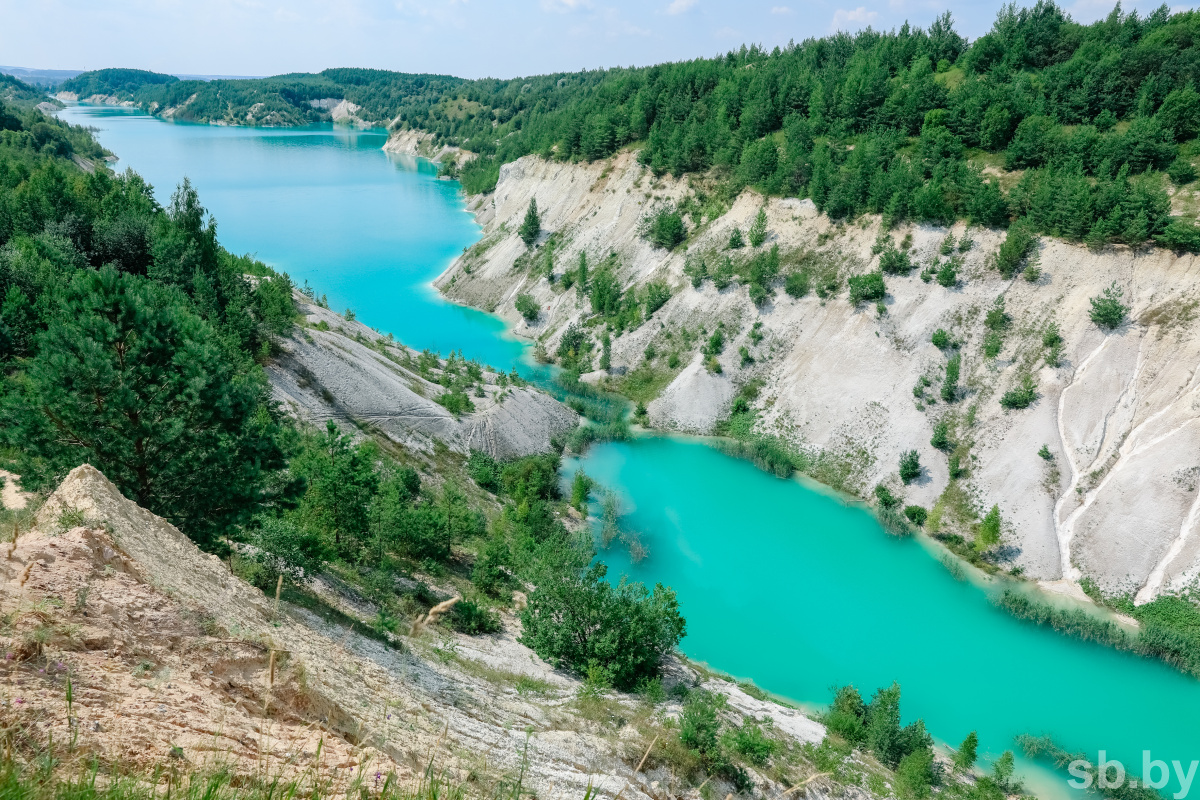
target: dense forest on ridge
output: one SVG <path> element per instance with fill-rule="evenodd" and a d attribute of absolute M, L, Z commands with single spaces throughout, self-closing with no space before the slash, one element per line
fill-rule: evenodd
<path fill-rule="evenodd" d="M 256 80 L 145 84 L 132 94 L 155 112 L 173 107 L 175 119 L 245 121 L 247 114 L 279 124 L 303 124 L 329 118 L 316 99 L 343 98 L 360 105 L 359 116 L 399 129 L 415 128 L 480 155 L 458 172 L 468 193 L 491 190 L 501 164 L 531 153 L 566 160 L 598 160 L 632 144 L 655 173 L 713 173 L 728 193 L 749 185 L 769 194 L 809 196 L 834 219 L 879 212 L 892 221 L 948 222 L 956 218 L 1000 228 L 1025 217 L 1036 230 L 1094 244 L 1155 241 L 1179 249 L 1200 248 L 1200 237 L 1192 223 L 1172 220 L 1167 186 L 1193 181 L 1200 98 L 1194 86 L 1200 70 L 1200 13 L 1172 13 L 1164 6 L 1144 17 L 1116 6 L 1106 18 L 1090 25 L 1077 24 L 1049 0 L 1029 8 L 1004 7 L 989 33 L 970 43 L 956 32 L 948 12 L 924 30 L 907 25 L 890 32 L 840 33 L 771 50 L 748 46 L 719 57 L 641 68 L 619 68 L 505 80 L 471 80 L 360 69 L 337 69 Z"/>

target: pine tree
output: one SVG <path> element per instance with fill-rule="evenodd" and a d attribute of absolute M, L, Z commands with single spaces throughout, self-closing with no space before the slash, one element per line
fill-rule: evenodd
<path fill-rule="evenodd" d="M 531 200 L 523 221 L 519 229 L 519 235 L 527 247 L 532 247 L 541 232 L 541 228 L 540 217 L 535 198 Z"/>
<path fill-rule="evenodd" d="M 0 425 L 4 442 L 15 446 L 21 477 L 39 487 L 51 487 L 66 472 L 85 461 L 96 466 L 133 501 L 165 517 L 203 544 L 258 509 L 271 471 L 282 466 L 282 455 L 275 441 L 277 426 L 265 408 L 270 396 L 264 375 L 257 367 L 248 372 L 231 358 L 219 332 L 195 314 L 178 292 L 107 266 L 100 271 L 79 271 L 62 291 L 60 310 L 39 340 L 39 347 L 18 390 L 11 395 Z"/>
<path fill-rule="evenodd" d="M 975 764 L 977 757 L 978 738 L 976 732 L 972 731 L 965 738 L 955 754 L 954 759 L 955 767 L 961 771 L 969 771 Z"/>
<path fill-rule="evenodd" d="M 759 247 L 764 243 L 767 233 L 767 216 L 764 208 L 760 208 L 753 224 L 750 228 L 748 234 L 748 238 L 752 247 Z"/>

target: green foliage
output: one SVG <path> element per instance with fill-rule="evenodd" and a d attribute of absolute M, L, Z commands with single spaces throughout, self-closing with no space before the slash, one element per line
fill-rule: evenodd
<path fill-rule="evenodd" d="M 941 397 L 944 402 L 954 402 L 958 397 L 958 387 L 957 383 L 960 377 L 961 359 L 961 353 L 956 353 L 948 359 L 946 366 L 945 374 L 941 391 Z"/>
<path fill-rule="evenodd" d="M 1175 159 L 1168 168 L 1167 173 L 1171 180 L 1178 186 L 1182 186 L 1190 183 L 1197 178 L 1197 171 L 1193 164 L 1185 158 L 1180 157 Z"/>
<path fill-rule="evenodd" d="M 573 323 L 562 334 L 556 354 L 563 368 L 568 370 L 583 371 L 588 361 L 593 344 L 587 332 Z"/>
<path fill-rule="evenodd" d="M 1003 295 L 996 298 L 991 309 L 986 313 L 984 324 L 987 329 L 993 331 L 1001 331 L 1007 328 L 1011 321 L 1011 317 L 1007 314 Z"/>
<path fill-rule="evenodd" d="M 739 228 L 735 227 L 731 233 L 727 245 L 728 249 L 739 249 L 744 247 L 744 240 L 742 232 Z"/>
<path fill-rule="evenodd" d="M 471 450 L 467 463 L 467 471 L 472 480 L 480 487 L 494 493 L 498 491 L 500 486 L 501 466 L 492 456 L 481 450 Z"/>
<path fill-rule="evenodd" d="M 949 423 L 945 420 L 939 420 L 934 426 L 933 434 L 930 443 L 935 449 L 946 451 L 952 449 L 953 445 L 949 437 Z"/>
<path fill-rule="evenodd" d="M 887 487 L 882 484 L 877 484 L 873 490 L 881 509 L 894 509 L 900 505 L 901 499 L 895 496 Z"/>
<path fill-rule="evenodd" d="M 761 726 L 752 720 L 747 720 L 741 727 L 730 731 L 726 731 L 721 740 L 725 748 L 738 754 L 757 767 L 764 767 L 778 748 L 778 743 L 765 735 Z"/>
<path fill-rule="evenodd" d="M 760 208 L 753 223 L 748 232 L 748 239 L 751 246 L 756 248 L 761 246 L 765 242 L 767 234 L 767 218 L 765 208 Z"/>
<path fill-rule="evenodd" d="M 848 277 L 849 295 L 850 302 L 857 306 L 864 302 L 882 300 L 886 294 L 886 289 L 881 271 L 877 271 Z"/>
<path fill-rule="evenodd" d="M 685 634 L 685 623 L 679 612 L 674 592 L 660 584 L 650 593 L 641 584 L 622 581 L 615 586 L 605 580 L 606 566 L 598 564 L 579 575 L 562 574 L 545 578 L 530 595 L 528 605 L 521 616 L 524 631 L 520 640 L 550 663 L 582 672 L 591 664 L 598 664 L 605 670 L 614 687 L 625 690 L 633 689 L 640 679 L 654 677 L 663 658 L 671 652 Z"/>
<path fill-rule="evenodd" d="M 959 281 L 958 274 L 958 269 L 961 264 L 961 257 L 956 257 L 949 259 L 939 267 L 936 273 L 936 279 L 938 284 L 945 288 L 951 288 L 957 285 Z"/>
<path fill-rule="evenodd" d="M 1001 535 L 1001 516 L 998 505 L 993 505 L 976 528 L 975 545 L 977 550 L 983 551 L 999 543 Z"/>
<path fill-rule="evenodd" d="M 913 751 L 901 759 L 896 770 L 896 784 L 901 798 L 925 798 L 930 796 L 932 787 L 938 779 L 931 747 L 925 747 Z"/>
<path fill-rule="evenodd" d="M 518 234 L 527 247 L 532 247 L 540 234 L 541 230 L 541 221 L 535 197 L 531 199 L 521 225 L 518 230 Z"/>
<path fill-rule="evenodd" d="M 640 228 L 641 235 L 657 247 L 672 250 L 686 239 L 687 234 L 682 215 L 673 205 L 667 205 L 656 210 L 642 220 Z"/>
<path fill-rule="evenodd" d="M 499 632 L 502 627 L 498 615 L 470 599 L 463 599 L 454 605 L 448 620 L 450 626 L 456 631 L 469 635 L 489 634 Z"/>
<path fill-rule="evenodd" d="M 707 266 L 702 256 L 689 254 L 685 262 L 684 273 L 690 280 L 692 287 L 698 289 L 702 285 L 703 281 L 708 275 Z"/>
<path fill-rule="evenodd" d="M 1044 460 L 1049 461 L 1053 460 L 1054 456 L 1046 444 L 1043 444 L 1041 448 L 1038 451 L 1037 455 Z"/>
<path fill-rule="evenodd" d="M 931 336 L 931 341 L 934 346 L 941 350 L 946 350 L 952 347 L 953 343 L 948 332 L 939 327 Z"/>
<path fill-rule="evenodd" d="M 966 772 L 972 769 L 977 759 L 978 737 L 976 731 L 971 731 L 964 739 L 955 753 L 953 759 L 955 767 L 961 771 Z"/>
<path fill-rule="evenodd" d="M 1091 320 L 1103 329 L 1113 330 L 1120 326 L 1127 316 L 1130 308 L 1120 302 L 1124 292 L 1114 282 L 1110 286 L 1103 290 L 1102 294 L 1090 299 L 1091 307 L 1089 314 Z"/>
<path fill-rule="evenodd" d="M 810 289 L 811 280 L 810 275 L 807 271 L 800 271 L 787 274 L 785 280 L 784 289 L 787 294 L 794 298 L 799 298 L 807 295 Z"/>
<path fill-rule="evenodd" d="M 1000 403 L 1003 408 L 1011 410 L 1017 410 L 1027 408 L 1038 398 L 1035 381 L 1031 375 L 1026 374 L 1021 377 L 1021 382 L 1019 386 L 1004 393 L 1000 399 Z"/>
<path fill-rule="evenodd" d="M 107 266 L 102 271 L 77 270 L 48 306 L 43 330 L 36 336 L 36 353 L 22 371 L 11 376 L 3 411 L 3 438 L 17 450 L 17 463 L 27 486 L 50 488 L 68 471 L 83 462 L 91 462 L 133 500 L 170 520 L 203 544 L 211 541 L 229 525 L 247 519 L 264 499 L 270 473 L 282 466 L 283 454 L 277 442 L 279 424 L 267 409 L 268 389 L 263 373 L 229 351 L 218 330 L 195 314 L 183 293 Z M 4 305 L 6 318 L 12 311 L 11 292 Z"/>
<path fill-rule="evenodd" d="M 904 515 L 916 526 L 923 527 L 928 517 L 928 512 L 924 507 L 915 505 L 909 505 L 904 508 Z"/>
<path fill-rule="evenodd" d="M 922 471 L 918 452 L 915 450 L 909 450 L 902 453 L 899 463 L 899 472 L 901 480 L 907 485 L 918 478 Z"/>
<path fill-rule="evenodd" d="M 139 90 L 145 86 L 161 86 L 179 82 L 176 76 L 135 69 L 98 69 L 82 73 L 65 81 L 57 87 L 57 91 L 75 93 L 81 100 L 96 95 L 109 95 L 125 100 L 133 99 Z"/>
<path fill-rule="evenodd" d="M 1003 337 L 999 330 L 990 330 L 985 334 L 982 346 L 983 352 L 986 358 L 993 359 L 999 355 L 1003 347 Z"/>
<path fill-rule="evenodd" d="M 540 313 L 540 309 L 536 301 L 528 293 L 522 293 L 517 296 L 515 303 L 516 309 L 528 323 L 532 323 L 537 319 Z"/>
<path fill-rule="evenodd" d="M 671 295 L 670 288 L 665 283 L 658 281 L 651 281 L 646 284 L 644 288 L 645 316 L 647 319 L 670 299 Z"/>
<path fill-rule="evenodd" d="M 451 390 L 440 394 L 434 398 L 436 402 L 444 407 L 453 414 L 457 416 L 474 411 L 475 409 L 474 405 L 468 394 L 464 391 L 460 390 Z"/>
<path fill-rule="evenodd" d="M 895 770 L 904 758 L 918 751 L 931 751 L 932 741 L 921 719 L 901 728 L 900 701 L 900 686 L 895 685 L 877 690 L 870 703 L 865 703 L 853 685 L 835 689 L 834 702 L 822 720 L 832 732 L 849 742 L 869 748 L 881 762 Z"/>
<path fill-rule="evenodd" d="M 1010 227 L 996 257 L 996 267 L 1006 279 L 1024 267 L 1025 262 L 1036 247 L 1038 238 L 1032 224 L 1027 220 L 1020 220 Z"/>
<path fill-rule="evenodd" d="M 907 252 L 889 247 L 882 252 L 879 265 L 882 272 L 891 275 L 907 275 L 912 269 L 914 265 L 910 261 L 909 256 Z"/>
<path fill-rule="evenodd" d="M 577 470 L 574 476 L 572 483 L 570 502 L 574 508 L 582 513 L 586 514 L 589 496 L 594 482 L 581 470 Z"/>

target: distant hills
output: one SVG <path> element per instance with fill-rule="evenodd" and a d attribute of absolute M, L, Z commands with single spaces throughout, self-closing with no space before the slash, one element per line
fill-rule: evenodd
<path fill-rule="evenodd" d="M 66 81 L 90 73 L 84 70 L 42 69 L 0 65 L 0 74 L 11 75 L 30 85 L 47 89 L 57 89 Z M 180 80 L 191 80 L 208 81 L 220 79 L 252 79 L 260 76 L 211 75 L 201 74 L 173 74 L 168 76 Z M 145 72 L 141 70 L 101 70 L 93 72 Z M 148 72 L 152 75 L 161 75 L 161 73 Z"/>

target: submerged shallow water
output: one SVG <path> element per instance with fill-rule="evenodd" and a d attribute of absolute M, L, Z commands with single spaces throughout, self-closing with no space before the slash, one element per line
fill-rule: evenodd
<path fill-rule="evenodd" d="M 565 464 L 565 474 L 580 466 L 623 498 L 626 526 L 639 531 L 651 555 L 636 566 L 620 548 L 603 553 L 612 575 L 674 586 L 688 622 L 686 654 L 790 699 L 815 704 L 829 702 L 831 685 L 853 682 L 866 694 L 895 680 L 902 685 L 905 721 L 922 716 L 936 738 L 955 744 L 971 730 L 979 730 L 981 753 L 1000 754 L 1018 733 L 1049 734 L 1064 746 L 1095 758 L 1099 749 L 1139 773 L 1144 749 L 1156 759 L 1200 760 L 1200 683 L 1157 663 L 1078 641 L 1020 622 L 991 606 L 988 588 L 955 580 L 925 543 L 885 536 L 868 513 L 795 481 L 781 480 L 696 441 L 646 436 L 633 442 L 595 446 L 583 460 Z M 222 243 L 235 252 L 248 251 L 328 296 L 334 309 L 353 308 L 361 320 L 417 348 L 462 349 L 466 356 L 503 368 L 523 362 L 526 346 L 504 335 L 504 324 L 494 317 L 443 301 L 428 285 L 453 257 L 479 237 L 454 183 L 439 181 L 428 163 L 382 153 L 383 132 L 324 128 L 281 130 L 170 124 L 127 110 L 73 106 L 61 114 L 70 121 L 97 126 L 100 141 L 156 186 L 161 203 L 186 174 L 217 219 Z M 1027 785 L 1045 797 L 1068 794 L 1064 779 L 1023 763 Z"/>

